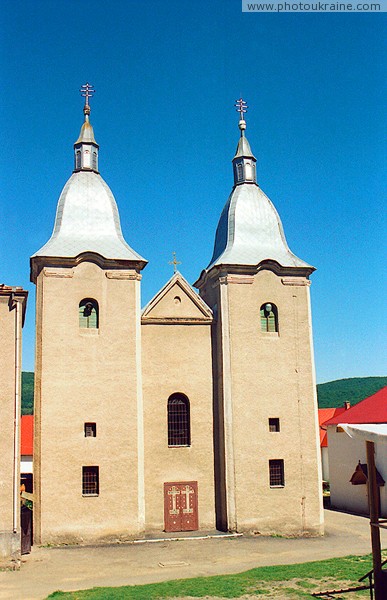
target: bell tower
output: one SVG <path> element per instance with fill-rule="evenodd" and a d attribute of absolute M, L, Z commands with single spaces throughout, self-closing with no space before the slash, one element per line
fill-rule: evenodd
<path fill-rule="evenodd" d="M 31 279 L 36 285 L 35 440 L 34 462 L 35 480 L 34 532 L 37 543 L 53 543 L 117 539 L 140 533 L 144 528 L 144 468 L 140 320 L 140 291 L 141 271 L 147 262 L 126 243 L 122 233 L 117 205 L 112 192 L 99 173 L 98 160 L 98 147 L 90 120 L 90 99 L 94 91 L 89 83 L 80 88 L 84 99 L 84 120 L 79 137 L 74 145 L 75 167 L 60 196 L 52 236 L 44 246 L 31 257 Z"/>
<path fill-rule="evenodd" d="M 287 244 L 281 221 L 276 209 L 257 183 L 255 167 L 256 160 L 245 135 L 247 104 L 242 98 L 235 102 L 239 117 L 240 136 L 233 161 L 234 185 L 219 220 L 212 259 L 195 284 L 206 303 L 212 308 L 214 315 L 212 338 L 214 382 L 214 441 L 217 527 L 223 530 L 280 533 L 284 535 L 322 534 L 323 526 L 317 409 L 309 287 L 311 274 L 314 268 L 293 254 Z"/>

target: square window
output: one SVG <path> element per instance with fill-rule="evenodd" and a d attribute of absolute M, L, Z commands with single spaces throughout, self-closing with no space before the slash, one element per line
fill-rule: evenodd
<path fill-rule="evenodd" d="M 96 437 L 96 423 L 88 422 L 86 423 L 84 423 L 84 436 L 87 437 Z"/>
<path fill-rule="evenodd" d="M 279 432 L 280 430 L 280 419 L 278 418 L 269 418 L 269 431 L 272 432 Z"/>
<path fill-rule="evenodd" d="M 82 495 L 87 496 L 95 496 L 99 495 L 99 466 L 83 466 L 82 469 Z"/>
<path fill-rule="evenodd" d="M 284 472 L 284 462 L 282 458 L 278 460 L 269 460 L 269 469 L 270 483 L 270 487 L 285 487 Z"/>

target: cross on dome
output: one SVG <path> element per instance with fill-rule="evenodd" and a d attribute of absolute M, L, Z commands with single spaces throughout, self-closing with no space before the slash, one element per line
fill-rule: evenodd
<path fill-rule="evenodd" d="M 81 96 L 85 98 L 84 115 L 89 115 L 90 114 L 90 110 L 89 99 L 90 98 L 94 95 L 95 91 L 94 86 L 91 84 L 87 83 L 82 85 L 80 90 Z"/>
<path fill-rule="evenodd" d="M 234 106 L 236 107 L 236 111 L 240 113 L 239 127 L 242 136 L 244 135 L 244 131 L 246 128 L 246 122 L 244 118 L 244 114 L 247 112 L 248 106 L 246 102 L 242 98 L 238 98 L 240 99 L 236 100 Z"/>

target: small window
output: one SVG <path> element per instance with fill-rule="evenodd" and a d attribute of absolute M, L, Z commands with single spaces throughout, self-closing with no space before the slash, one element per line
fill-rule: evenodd
<path fill-rule="evenodd" d="M 238 163 L 236 166 L 237 176 L 237 180 L 240 181 L 243 179 L 243 167 L 241 163 Z"/>
<path fill-rule="evenodd" d="M 279 418 L 269 418 L 269 431 L 272 432 L 279 432 L 280 430 L 280 422 Z"/>
<path fill-rule="evenodd" d="M 190 446 L 190 407 L 188 398 L 182 394 L 173 394 L 168 400 L 167 410 L 168 416 L 168 446 Z"/>
<path fill-rule="evenodd" d="M 92 168 L 95 170 L 97 170 L 97 152 L 93 151 L 92 156 Z"/>
<path fill-rule="evenodd" d="M 96 437 L 96 423 L 84 423 L 84 436 L 87 437 Z"/>
<path fill-rule="evenodd" d="M 99 466 L 83 466 L 82 469 L 82 495 L 87 496 L 94 496 L 99 495 Z"/>
<path fill-rule="evenodd" d="M 99 325 L 99 312 L 98 303 L 95 299 L 86 298 L 80 302 L 79 307 L 79 328 L 98 329 Z"/>
<path fill-rule="evenodd" d="M 270 483 L 270 487 L 285 487 L 284 472 L 284 462 L 281 458 L 280 460 L 269 460 L 269 469 Z"/>
<path fill-rule="evenodd" d="M 278 312 L 277 307 L 273 304 L 268 302 L 262 305 L 260 309 L 261 331 L 266 332 L 278 332 Z"/>
<path fill-rule="evenodd" d="M 82 151 L 78 150 L 76 152 L 76 169 L 80 169 L 81 167 L 81 152 Z"/>

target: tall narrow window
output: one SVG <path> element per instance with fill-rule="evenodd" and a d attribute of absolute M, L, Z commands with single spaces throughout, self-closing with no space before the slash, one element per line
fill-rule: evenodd
<path fill-rule="evenodd" d="M 275 460 L 269 460 L 269 467 L 270 487 L 285 487 L 284 470 L 284 463 L 283 459 Z"/>
<path fill-rule="evenodd" d="M 188 398 L 182 394 L 173 394 L 168 400 L 167 410 L 168 414 L 168 446 L 190 446 L 190 407 Z"/>
<path fill-rule="evenodd" d="M 95 170 L 97 170 L 97 152 L 93 151 L 92 156 L 92 168 Z"/>
<path fill-rule="evenodd" d="M 76 169 L 80 169 L 81 167 L 81 152 L 82 151 L 78 150 L 76 152 Z"/>
<path fill-rule="evenodd" d="M 261 331 L 266 332 L 278 332 L 278 312 L 277 307 L 273 304 L 268 302 L 262 305 L 260 309 Z"/>
<path fill-rule="evenodd" d="M 237 178 L 238 181 L 242 181 L 243 177 L 243 167 L 241 163 L 236 164 Z"/>
<path fill-rule="evenodd" d="M 83 466 L 82 469 L 82 495 L 87 496 L 94 496 L 99 495 L 99 466 Z"/>
<path fill-rule="evenodd" d="M 99 310 L 98 303 L 95 299 L 87 298 L 81 301 L 79 305 L 79 328 L 98 329 L 99 325 Z"/>

